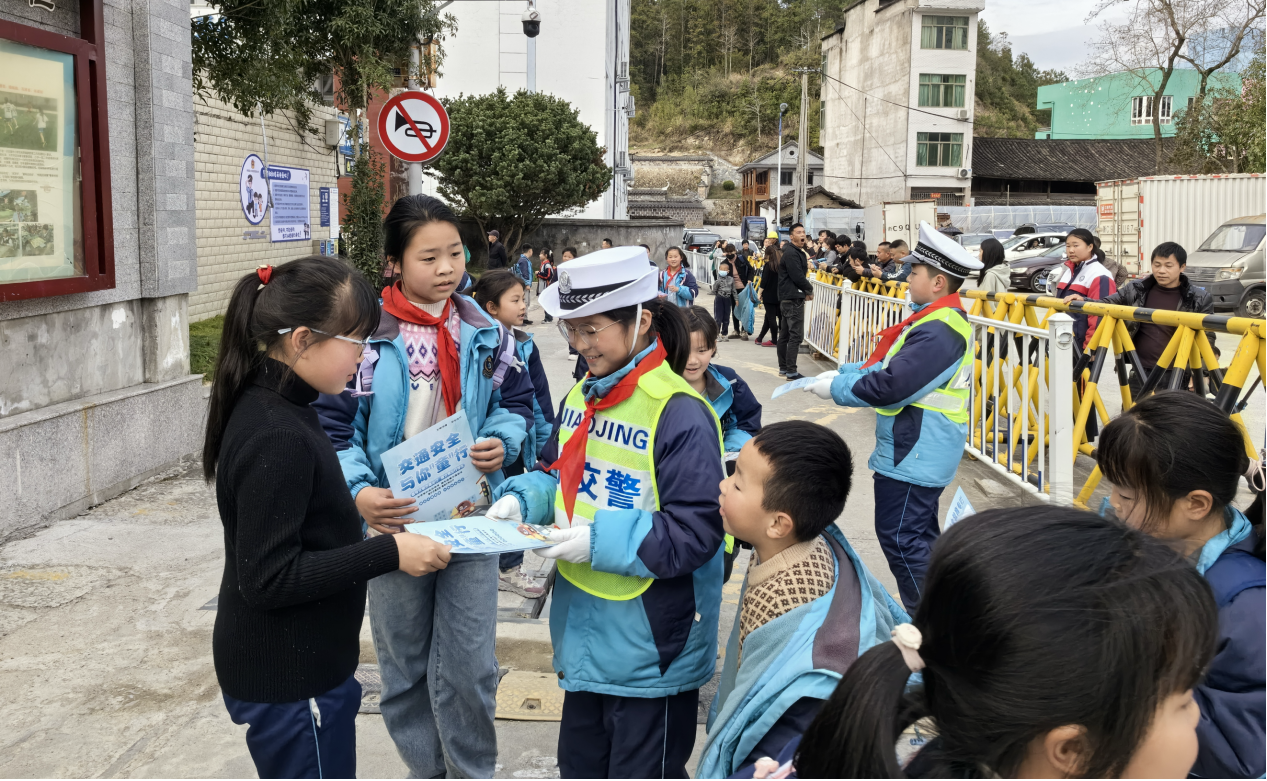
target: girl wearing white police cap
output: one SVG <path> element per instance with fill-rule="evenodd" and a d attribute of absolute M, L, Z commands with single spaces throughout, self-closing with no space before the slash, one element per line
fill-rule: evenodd
<path fill-rule="evenodd" d="M 686 777 L 686 764 L 694 745 L 699 689 L 714 673 L 723 558 L 717 486 L 723 476 L 720 424 L 710 405 L 680 377 L 688 356 L 691 335 L 682 311 L 657 295 L 657 270 L 640 247 L 618 247 L 592 253 L 567 263 L 539 299 L 546 312 L 559 319 L 564 338 L 586 359 L 590 371 L 563 399 L 552 435 L 535 470 L 509 479 L 497 489 L 489 517 L 555 527 L 549 535 L 555 545 L 540 552 L 559 563 L 550 618 L 555 672 L 565 693 L 558 752 L 562 777 Z"/>
<path fill-rule="evenodd" d="M 913 313 L 902 322 L 879 333 L 880 343 L 867 361 L 842 365 L 837 372 L 827 372 L 805 390 L 843 406 L 876 408 L 876 446 L 867 465 L 875 472 L 875 529 L 908 612 L 915 612 L 931 548 L 938 535 L 938 498 L 956 474 L 967 432 L 967 401 L 973 366 L 970 330 L 958 291 L 965 278 L 982 267 L 982 263 L 956 242 L 921 221 L 919 243 L 907 259 L 913 268 L 907 280 Z"/>

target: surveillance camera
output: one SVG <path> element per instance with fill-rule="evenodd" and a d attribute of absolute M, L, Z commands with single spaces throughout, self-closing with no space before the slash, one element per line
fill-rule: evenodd
<path fill-rule="evenodd" d="M 530 38 L 535 38 L 539 34 L 541 25 L 541 16 L 535 7 L 530 6 L 521 16 L 521 20 L 524 34 Z"/>

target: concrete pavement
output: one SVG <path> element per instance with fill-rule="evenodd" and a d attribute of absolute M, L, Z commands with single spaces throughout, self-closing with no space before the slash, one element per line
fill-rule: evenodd
<path fill-rule="evenodd" d="M 58 522 L 29 537 L 0 547 L 0 691 L 0 777 L 251 777 L 255 773 L 243 740 L 245 729 L 231 723 L 222 704 L 211 661 L 212 602 L 218 591 L 224 546 L 213 490 L 202 482 L 199 464 L 189 464 L 70 520 Z M 835 428 L 854 451 L 854 489 L 839 523 L 865 562 L 890 590 L 896 589 L 872 529 L 873 488 L 865 464 L 873 443 L 871 411 L 840 408 L 799 392 L 769 402 L 770 392 L 781 383 L 773 349 L 735 340 L 720 344 L 717 361 L 738 370 L 765 405 L 764 422 L 805 418 Z M 498 721 L 500 777 L 530 778 L 555 777 L 556 722 Z M 549 671 L 548 633 L 544 622 L 514 618 L 518 598 L 503 593 L 497 652 L 502 665 L 522 670 Z M 361 776 L 402 777 L 406 772 L 377 714 L 358 717 L 358 763 Z M 541 310 L 530 312 L 555 401 L 570 387 L 572 361 L 557 329 L 540 323 Z M 958 480 L 977 508 L 1020 501 L 998 480 L 1001 499 L 984 494 L 977 479 L 992 480 L 985 468 L 965 461 Z M 728 633 L 746 562 L 740 561 L 725 594 L 723 637 Z M 831 368 L 801 356 L 801 371 L 806 374 Z M 943 494 L 943 511 L 954 491 L 954 484 Z M 372 649 L 363 644 L 363 661 L 372 661 Z"/>

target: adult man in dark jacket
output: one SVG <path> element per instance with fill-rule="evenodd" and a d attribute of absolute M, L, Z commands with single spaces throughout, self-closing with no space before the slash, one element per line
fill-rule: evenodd
<path fill-rule="evenodd" d="M 500 241 L 500 236 L 498 231 L 494 230 L 490 230 L 488 234 L 489 247 L 488 268 L 490 270 L 504 268 L 508 268 L 508 259 L 505 247 Z"/>
<path fill-rule="evenodd" d="M 790 380 L 800 379 L 801 375 L 797 369 L 798 352 L 804 336 L 804 303 L 813 298 L 813 287 L 807 278 L 808 258 L 805 248 L 806 236 L 803 224 L 795 223 L 791 230 L 791 241 L 783 250 L 780 260 L 780 270 L 778 283 L 781 319 L 778 346 L 780 373 Z"/>
<path fill-rule="evenodd" d="M 1183 271 L 1186 267 L 1186 250 L 1176 242 L 1164 242 L 1153 250 L 1151 258 L 1151 276 L 1133 280 L 1113 294 L 1098 300 L 1098 303 L 1203 314 L 1213 314 L 1212 298 L 1205 288 L 1192 285 Z M 1132 371 L 1129 383 L 1133 398 L 1137 399 L 1145 381 L 1156 365 L 1175 331 L 1176 327 L 1129 321 L 1125 323 L 1143 369 L 1143 374 Z M 1215 334 L 1207 330 L 1206 336 L 1213 348 Z M 1073 295 L 1066 298 L 1083 301 L 1081 296 Z M 1183 381 L 1179 387 L 1187 387 Z"/>

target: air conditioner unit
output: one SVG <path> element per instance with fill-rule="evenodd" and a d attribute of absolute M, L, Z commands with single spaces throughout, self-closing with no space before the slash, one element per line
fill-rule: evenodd
<path fill-rule="evenodd" d="M 956 115 L 957 119 L 964 120 L 968 120 L 970 115 L 968 109 L 959 109 Z"/>
<path fill-rule="evenodd" d="M 970 179 L 972 175 L 972 172 L 970 168 L 961 168 L 957 170 L 956 177 L 959 179 Z"/>

